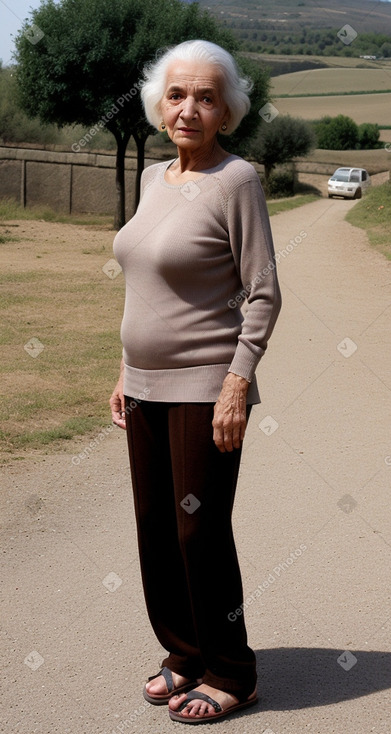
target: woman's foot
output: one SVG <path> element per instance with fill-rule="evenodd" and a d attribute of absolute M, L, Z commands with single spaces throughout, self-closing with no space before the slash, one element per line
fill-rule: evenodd
<path fill-rule="evenodd" d="M 202 680 L 192 680 L 175 673 L 170 670 L 165 666 L 157 675 L 151 677 L 144 687 L 143 694 L 145 699 L 152 704 L 159 705 L 168 703 L 173 695 L 187 692 L 199 684 Z"/>
<path fill-rule="evenodd" d="M 180 710 L 187 697 L 186 693 L 175 695 L 169 700 L 169 708 L 176 718 L 176 720 L 182 719 L 188 719 L 217 718 L 221 718 L 232 711 L 251 705 L 257 701 L 256 690 L 249 696 L 247 700 L 241 702 L 233 695 L 205 684 L 198 686 L 191 691 L 192 697 L 184 708 Z M 198 691 L 206 695 L 219 705 L 220 710 L 216 711 L 216 707 L 207 701 L 195 697 Z"/>
<path fill-rule="evenodd" d="M 175 695 L 176 689 L 177 689 L 186 684 L 191 683 L 191 679 L 189 679 L 172 672 L 172 677 L 174 688 L 172 692 L 169 691 L 165 677 L 162 675 L 157 676 L 157 677 L 147 683 L 145 687 L 149 695 L 153 696 L 166 695 L 171 692 L 171 695 Z"/>

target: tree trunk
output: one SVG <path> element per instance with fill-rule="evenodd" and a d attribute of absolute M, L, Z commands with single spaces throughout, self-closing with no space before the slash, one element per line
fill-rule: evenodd
<path fill-rule="evenodd" d="M 141 176 L 144 169 L 145 153 L 145 145 L 148 135 L 137 135 L 137 133 L 133 133 L 133 136 L 136 143 L 137 149 L 137 168 L 135 184 L 134 210 L 135 212 L 139 204 L 140 196 L 140 188 Z"/>
<path fill-rule="evenodd" d="M 125 209 L 125 158 L 126 148 L 130 137 L 130 133 L 121 134 L 121 132 L 112 129 L 111 132 L 113 133 L 117 143 L 116 164 L 116 208 L 114 220 L 114 228 L 118 230 L 124 226 L 126 220 Z"/>
<path fill-rule="evenodd" d="M 266 185 L 268 185 L 270 178 L 273 166 L 268 164 L 263 163 L 264 166 L 265 180 Z"/>

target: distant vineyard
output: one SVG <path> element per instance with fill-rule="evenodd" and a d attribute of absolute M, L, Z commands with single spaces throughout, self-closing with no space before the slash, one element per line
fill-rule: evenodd
<path fill-rule="evenodd" d="M 230 29 L 241 43 L 243 50 L 274 55 L 279 54 L 308 56 L 312 55 L 349 57 L 372 56 L 379 58 L 391 58 L 391 4 L 364 0 L 347 0 L 341 5 L 340 0 L 328 0 L 327 4 L 321 4 L 315 0 L 236 0 L 199 0 L 200 4 L 216 17 L 223 26 Z"/>
<path fill-rule="evenodd" d="M 387 35 L 371 33 L 361 33 L 349 44 L 343 43 L 338 35 L 339 28 L 312 30 L 304 27 L 299 33 L 287 33 L 285 29 L 281 29 L 281 25 L 255 19 L 251 23 L 247 20 L 238 20 L 231 18 L 223 20 L 222 25 L 231 30 L 242 44 L 242 49 L 255 52 L 269 54 L 335 56 L 345 56 L 349 57 L 372 56 L 376 58 L 391 58 L 391 37 Z"/>

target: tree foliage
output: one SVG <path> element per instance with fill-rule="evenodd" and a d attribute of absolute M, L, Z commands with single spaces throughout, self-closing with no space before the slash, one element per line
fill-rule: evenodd
<path fill-rule="evenodd" d="M 60 125 L 77 124 L 90 127 L 104 125 L 114 135 L 117 145 L 117 210 L 115 224 L 121 227 L 125 220 L 124 159 L 130 135 L 134 137 L 138 152 L 137 185 L 140 179 L 144 163 L 144 146 L 148 135 L 155 133 L 144 117 L 139 91 L 142 72 L 145 63 L 154 59 L 159 49 L 190 39 L 199 38 L 216 42 L 231 51 L 235 50 L 237 44 L 230 32 L 219 29 L 216 21 L 195 3 L 189 5 L 178 0 L 59 0 L 42 0 L 40 8 L 31 12 L 31 18 L 21 30 L 16 40 L 17 75 L 20 105 L 31 116 L 38 116 L 42 122 Z M 27 30 L 32 23 L 45 34 L 38 42 L 32 43 Z"/>
<path fill-rule="evenodd" d="M 374 149 L 380 146 L 379 140 L 380 136 L 380 130 L 379 126 L 375 123 L 363 123 L 358 126 L 358 144 L 360 149 Z"/>
<path fill-rule="evenodd" d="M 333 118 L 329 116 L 325 116 L 318 122 L 314 126 L 317 139 L 317 144 L 319 148 L 333 150 L 344 150 L 355 149 L 358 145 L 358 141 L 359 137 L 357 124 L 349 117 L 343 115 L 339 115 Z"/>
<path fill-rule="evenodd" d="M 373 149 L 379 147 L 380 128 L 377 124 L 371 123 L 364 123 L 357 125 L 350 117 L 339 115 L 334 118 L 327 116 L 313 123 L 317 139 L 317 146 L 322 149 L 339 150 L 362 149 Z"/>
<path fill-rule="evenodd" d="M 286 163 L 299 156 L 306 156 L 315 145 L 315 136 L 309 123 L 299 118 L 293 118 L 288 115 L 279 115 L 270 122 L 262 122 L 257 136 L 251 147 L 251 153 L 255 161 L 264 165 L 266 183 L 267 187 L 273 169 L 276 165 Z"/>

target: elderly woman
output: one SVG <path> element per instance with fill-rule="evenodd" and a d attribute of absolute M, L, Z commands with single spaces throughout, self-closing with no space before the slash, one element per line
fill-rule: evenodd
<path fill-rule="evenodd" d="M 113 422 L 127 431 L 142 577 L 148 614 L 157 638 L 168 653 L 161 671 L 149 679 L 143 696 L 152 704 L 168 703 L 170 718 L 189 724 L 215 720 L 256 703 L 256 660 L 248 644 L 243 615 L 232 614 L 243 604 L 242 584 L 232 531 L 231 518 L 243 440 L 251 405 L 260 402 L 254 373 L 274 326 L 281 305 L 268 214 L 259 178 L 250 163 L 222 149 L 216 133 L 230 134 L 249 110 L 249 81 L 240 78 L 232 56 L 215 44 L 198 40 L 185 42 L 169 50 L 146 71 L 142 94 L 147 119 L 160 130 L 165 130 L 178 149 L 178 158 L 152 165 L 143 172 L 140 203 L 134 217 L 117 233 L 113 249 L 126 279 L 126 298 L 121 333 L 123 352 L 120 377 L 110 400 Z M 245 315 L 237 305 L 247 296 Z"/>

